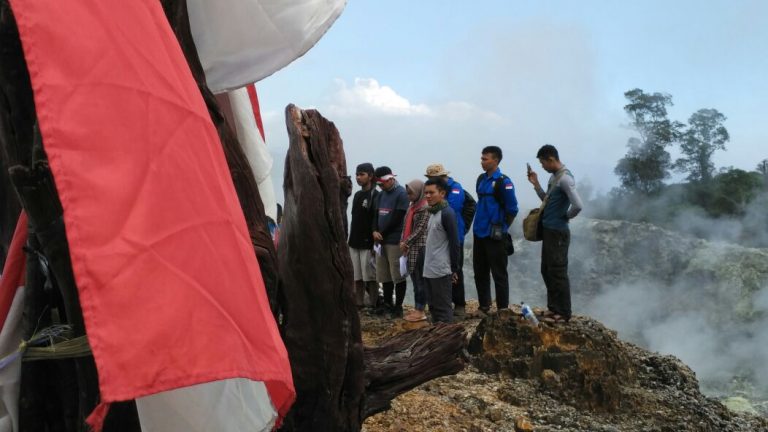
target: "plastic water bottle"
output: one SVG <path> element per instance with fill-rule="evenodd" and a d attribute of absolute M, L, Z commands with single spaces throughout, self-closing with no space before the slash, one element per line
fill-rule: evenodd
<path fill-rule="evenodd" d="M 521 303 L 522 309 L 522 314 L 525 319 L 532 325 L 535 327 L 539 327 L 539 321 L 536 316 L 528 305 L 524 303 Z"/>

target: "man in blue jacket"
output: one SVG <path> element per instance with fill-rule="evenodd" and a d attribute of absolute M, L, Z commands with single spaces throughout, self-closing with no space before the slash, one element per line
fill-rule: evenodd
<path fill-rule="evenodd" d="M 507 266 L 508 258 L 506 244 L 508 230 L 518 212 L 518 205 L 513 184 L 510 178 L 502 174 L 498 166 L 502 158 L 502 150 L 496 146 L 489 146 L 482 149 L 481 166 L 484 172 L 478 178 L 476 188 L 478 199 L 473 232 L 473 265 L 475 276 L 475 281 L 481 312 L 487 314 L 491 308 L 490 275 L 492 275 L 495 285 L 496 303 L 498 311 L 509 306 L 509 288 Z"/>
<path fill-rule="evenodd" d="M 449 176 L 450 172 L 446 170 L 442 164 L 431 164 L 426 169 L 425 176 L 431 180 L 440 180 L 445 183 L 447 190 L 446 200 L 456 215 L 458 229 L 459 251 L 459 260 L 458 281 L 452 285 L 452 302 L 454 306 L 453 313 L 455 317 L 462 318 L 465 314 L 465 308 L 466 307 L 464 277 L 463 273 L 464 251 L 464 241 L 469 228 L 467 221 L 470 225 L 475 212 L 476 203 L 472 195 L 465 191 L 461 184 Z"/>

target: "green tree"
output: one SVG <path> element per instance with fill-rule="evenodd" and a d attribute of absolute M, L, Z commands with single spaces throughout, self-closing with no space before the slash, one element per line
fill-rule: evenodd
<path fill-rule="evenodd" d="M 741 169 L 729 167 L 717 174 L 707 186 L 701 183 L 699 189 L 709 197 L 703 206 L 708 213 L 714 216 L 733 215 L 743 215 L 748 204 L 759 194 L 762 187 L 762 180 L 757 172 L 748 172 Z"/>
<path fill-rule="evenodd" d="M 756 168 L 756 171 L 762 175 L 763 181 L 765 187 L 768 188 L 768 159 L 764 159 L 759 163 L 758 164 Z"/>
<path fill-rule="evenodd" d="M 768 159 L 763 159 L 756 167 L 756 171 L 760 173 L 764 176 L 768 176 Z"/>
<path fill-rule="evenodd" d="M 659 93 L 649 94 L 640 89 L 634 89 L 623 94 L 629 103 L 623 108 L 631 119 L 631 126 L 640 136 L 630 138 L 627 144 L 629 149 L 625 157 L 619 160 L 614 171 L 619 177 L 624 191 L 649 195 L 660 191 L 664 184 L 664 180 L 669 177 L 669 170 L 671 166 L 671 158 L 666 148 L 678 139 L 682 125 L 678 122 L 673 122 L 668 119 L 667 112 L 667 107 L 673 105 L 671 95 Z"/>
<path fill-rule="evenodd" d="M 688 181 L 708 183 L 712 180 L 715 170 L 712 157 L 716 150 L 725 150 L 725 143 L 729 141 L 729 133 L 723 125 L 726 117 L 715 109 L 700 109 L 689 118 L 687 128 L 682 134 L 680 141 L 680 146 L 683 156 L 675 161 L 674 168 L 681 172 L 688 173 Z"/>

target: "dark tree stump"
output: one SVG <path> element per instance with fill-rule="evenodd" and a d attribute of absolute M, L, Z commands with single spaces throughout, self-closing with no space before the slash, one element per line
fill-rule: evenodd
<path fill-rule="evenodd" d="M 7 0 L 0 0 L 0 266 L 4 265 L 5 259 L 21 208 L 7 170 L 12 166 L 20 164 L 29 166 L 31 162 L 31 145 L 35 111 L 33 97 L 25 60 L 15 21 Z"/>
<path fill-rule="evenodd" d="M 314 110 L 303 111 L 290 104 L 286 109 L 286 120 L 290 142 L 284 173 L 284 211 L 278 255 L 281 271 L 280 305 L 283 314 L 281 330 L 291 362 L 297 399 L 283 426 L 285 431 L 358 431 L 362 421 L 363 394 L 363 352 L 359 319 L 352 295 L 352 267 L 344 233 L 339 176 L 347 169 L 338 165 L 343 152 L 342 141 L 334 125 Z"/>
<path fill-rule="evenodd" d="M 380 347 L 368 349 L 363 354 L 359 318 L 354 301 L 351 264 L 343 222 L 346 168 L 342 141 L 334 125 L 314 110 L 303 111 L 290 104 L 286 109 L 286 120 L 290 142 L 285 168 L 284 188 L 285 202 L 279 257 L 281 272 L 280 304 L 283 312 L 281 329 L 291 362 L 297 399 L 283 426 L 284 431 L 359 431 L 366 416 L 388 409 L 390 400 L 399 394 L 438 376 L 455 373 L 463 368 L 464 329 L 459 325 L 445 325 L 417 330 L 394 338 Z"/>

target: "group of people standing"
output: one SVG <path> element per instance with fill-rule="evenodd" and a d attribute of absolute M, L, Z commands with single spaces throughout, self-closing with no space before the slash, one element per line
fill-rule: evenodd
<path fill-rule="evenodd" d="M 497 310 L 509 308 L 508 256 L 513 253 L 512 239 L 508 231 L 519 211 L 513 181 L 501 172 L 502 150 L 496 146 L 487 146 L 481 152 L 482 173 L 476 178 L 475 197 L 452 177 L 442 164 L 430 164 L 423 173 L 427 180 L 415 179 L 403 186 L 398 183 L 392 169 L 386 166 L 375 167 L 370 163 L 362 163 L 356 167 L 356 180 L 361 189 L 353 198 L 352 217 L 348 242 L 354 270 L 355 298 L 358 307 L 370 306 L 378 314 L 389 314 L 394 318 L 403 317 L 403 304 L 407 288 L 406 276 L 410 276 L 413 288 L 415 307 L 404 319 L 411 321 L 427 320 L 427 307 L 433 322 L 448 322 L 464 316 L 466 303 L 463 270 L 464 240 L 471 227 L 473 234 L 473 267 L 480 314 L 489 314 L 491 307 L 491 277 L 494 283 Z M 570 236 L 568 221 L 580 212 L 583 204 L 576 191 L 574 176 L 560 161 L 558 151 L 552 145 L 544 145 L 536 155 L 543 168 L 552 175 L 545 191 L 540 184 L 536 173 L 529 168 L 526 176 L 543 202 L 540 228 L 543 241 L 541 270 L 547 290 L 547 309 L 544 320 L 554 322 L 567 322 L 571 316 L 570 286 L 567 271 Z M 381 284 L 383 299 L 378 293 Z"/>

